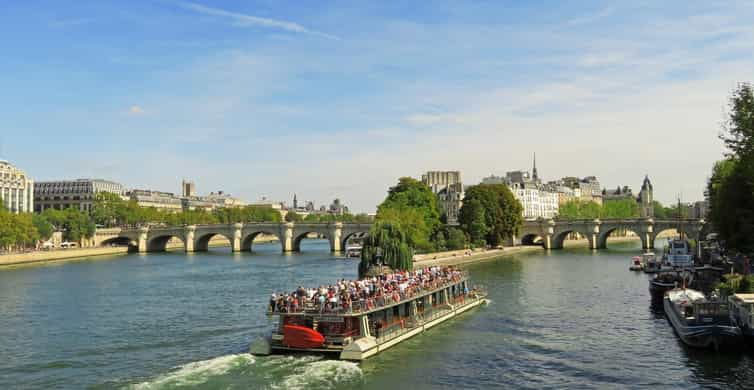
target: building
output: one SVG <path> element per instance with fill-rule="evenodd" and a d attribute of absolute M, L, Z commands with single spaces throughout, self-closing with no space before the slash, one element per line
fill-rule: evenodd
<path fill-rule="evenodd" d="M 430 171 L 422 176 L 422 182 L 430 188 L 435 193 L 442 208 L 446 216 L 446 220 L 449 225 L 457 225 L 459 212 L 462 205 L 462 201 L 464 197 L 464 190 L 460 171 Z"/>
<path fill-rule="evenodd" d="M 34 211 L 34 183 L 25 173 L 9 163 L 8 161 L 0 160 L 0 203 L 8 210 L 13 213 L 30 212 Z"/>
<path fill-rule="evenodd" d="M 640 210 L 640 217 L 645 218 L 650 218 L 654 216 L 653 195 L 653 187 L 647 175 L 646 174 L 637 200 L 639 204 Z"/>
<path fill-rule="evenodd" d="M 689 206 L 689 210 L 688 214 L 689 218 L 700 219 L 707 219 L 707 215 L 709 207 L 708 201 L 697 201 Z"/>
<path fill-rule="evenodd" d="M 555 182 L 551 182 L 547 184 L 543 184 L 538 173 L 536 165 L 536 156 L 534 156 L 531 176 L 528 171 L 519 170 L 506 172 L 504 177 L 492 175 L 483 179 L 481 184 L 504 184 L 508 186 L 516 199 L 520 202 L 523 208 L 522 214 L 525 219 L 550 218 L 557 216 L 561 199 L 573 197 L 573 190 Z M 562 187 L 566 194 L 561 195 L 558 191 L 558 187 Z"/>
<path fill-rule="evenodd" d="M 633 199 L 634 195 L 632 189 L 627 186 L 619 186 L 614 190 L 603 189 L 602 194 L 603 201 L 614 201 L 628 199 Z"/>
<path fill-rule="evenodd" d="M 329 205 L 328 212 L 331 214 L 339 215 L 348 214 L 349 212 L 349 208 L 345 205 L 343 204 L 339 198 L 336 198 L 330 206 Z"/>
<path fill-rule="evenodd" d="M 120 184 L 115 182 L 99 179 L 79 179 L 75 180 L 71 180 L 39 182 L 34 183 L 34 212 L 42 212 L 47 209 L 52 208 L 56 209 L 77 208 L 82 211 L 90 212 L 94 206 L 95 194 L 103 192 L 110 193 L 122 196 L 125 192 L 124 187 Z"/>
<path fill-rule="evenodd" d="M 178 212 L 183 211 L 183 206 L 181 198 L 172 193 L 158 191 L 133 189 L 126 194 L 130 201 L 135 202 L 141 207 L 154 208 L 162 210 Z"/>
<path fill-rule="evenodd" d="M 186 198 L 190 198 L 191 197 L 196 196 L 196 186 L 194 182 L 192 181 L 188 181 L 184 179 L 181 186 L 182 188 L 182 197 Z"/>

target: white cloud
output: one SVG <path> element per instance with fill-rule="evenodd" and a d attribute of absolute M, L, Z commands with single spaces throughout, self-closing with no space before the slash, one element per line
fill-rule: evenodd
<path fill-rule="evenodd" d="M 220 17 L 232 20 L 236 25 L 244 27 L 249 26 L 265 27 L 270 28 L 283 30 L 291 32 L 307 34 L 319 36 L 330 39 L 339 39 L 338 37 L 328 34 L 308 29 L 299 23 L 255 16 L 241 13 L 233 12 L 217 8 L 209 7 L 195 3 L 186 2 L 179 4 L 184 8 L 207 15 Z"/>

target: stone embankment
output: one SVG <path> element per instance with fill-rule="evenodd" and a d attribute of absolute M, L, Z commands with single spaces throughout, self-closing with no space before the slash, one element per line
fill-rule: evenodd
<path fill-rule="evenodd" d="M 459 265 L 472 263 L 501 257 L 530 252 L 542 251 L 544 249 L 539 246 L 518 246 L 516 247 L 507 247 L 500 249 L 491 249 L 485 250 L 481 249 L 473 250 L 463 250 L 431 253 L 414 256 L 414 268 L 437 265 Z"/>

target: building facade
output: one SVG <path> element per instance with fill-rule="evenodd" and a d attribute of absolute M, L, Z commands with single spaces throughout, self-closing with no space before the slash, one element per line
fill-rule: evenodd
<path fill-rule="evenodd" d="M 547 184 L 543 184 L 538 172 L 536 165 L 536 156 L 534 156 L 531 174 L 527 171 L 521 170 L 506 172 L 505 176 L 498 176 L 492 175 L 483 179 L 481 184 L 504 184 L 508 186 L 516 199 L 521 203 L 523 209 L 522 212 L 524 219 L 530 220 L 541 218 L 552 218 L 556 217 L 559 211 L 559 205 L 561 202 L 561 198 L 565 199 L 573 196 L 573 190 L 567 191 L 567 194 L 562 195 L 557 192 L 558 186 L 553 182 Z"/>
<path fill-rule="evenodd" d="M 196 196 L 196 187 L 195 182 L 184 179 L 182 182 L 181 186 L 182 190 L 182 197 L 187 198 L 191 197 Z"/>
<path fill-rule="evenodd" d="M 124 187 L 120 184 L 115 182 L 99 179 L 79 179 L 67 181 L 54 181 L 38 182 L 34 183 L 34 212 L 42 212 L 47 209 L 52 208 L 61 210 L 68 208 L 76 208 L 82 211 L 91 212 L 94 206 L 95 194 L 102 192 L 112 193 L 123 197 L 125 192 Z"/>
<path fill-rule="evenodd" d="M 178 212 L 183 211 L 183 204 L 181 198 L 172 193 L 158 191 L 133 189 L 126 194 L 130 201 L 136 202 L 138 206 L 143 207 Z"/>
<path fill-rule="evenodd" d="M 32 212 L 34 209 L 34 182 L 22 171 L 4 160 L 0 160 L 0 203 L 8 210 L 13 213 Z"/>
<path fill-rule="evenodd" d="M 462 205 L 462 201 L 465 195 L 460 171 L 430 171 L 422 175 L 422 182 L 429 187 L 437 197 L 440 205 L 444 211 L 449 225 L 457 225 L 459 212 Z"/>

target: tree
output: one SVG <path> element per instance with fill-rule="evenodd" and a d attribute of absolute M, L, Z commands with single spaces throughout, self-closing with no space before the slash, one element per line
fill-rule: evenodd
<path fill-rule="evenodd" d="M 402 177 L 396 186 L 391 187 L 388 192 L 388 196 L 378 208 L 378 217 L 382 209 L 396 209 L 411 208 L 417 210 L 423 218 L 426 226 L 430 231 L 434 231 L 440 224 L 440 216 L 438 210 L 437 199 L 435 195 L 429 187 L 423 183 L 415 179 L 408 177 Z"/>
<path fill-rule="evenodd" d="M 40 239 L 45 240 L 49 239 L 54 231 L 54 228 L 50 222 L 42 215 L 38 214 L 34 214 L 32 218 L 33 225 L 36 229 Z"/>
<path fill-rule="evenodd" d="M 486 227 L 484 238 L 487 244 L 494 246 L 501 245 L 505 239 L 518 234 L 523 223 L 522 206 L 515 198 L 510 190 L 506 185 L 500 184 L 486 185 L 482 184 L 469 187 L 466 191 L 464 202 L 459 215 L 460 224 L 467 227 L 466 233 L 472 238 L 472 233 L 476 236 Z M 483 224 L 480 212 L 478 211 L 479 207 L 474 200 L 478 201 L 484 213 Z M 465 207 L 471 209 L 464 212 Z"/>
<path fill-rule="evenodd" d="M 293 211 L 288 211 L 285 216 L 285 221 L 288 222 L 299 222 L 303 220 L 303 219 L 300 215 Z"/>
<path fill-rule="evenodd" d="M 434 251 L 436 247 L 431 239 L 440 225 L 440 219 L 436 196 L 427 185 L 412 178 L 404 177 L 399 179 L 397 185 L 389 189 L 387 198 L 379 205 L 375 221 L 381 221 L 398 228 L 405 234 L 406 242 L 412 250 L 423 252 Z"/>
<path fill-rule="evenodd" d="M 463 202 L 463 205 L 459 212 L 459 221 L 463 230 L 468 236 L 471 243 L 477 246 L 484 246 L 486 238 L 489 228 L 486 223 L 486 219 L 484 207 L 479 199 L 470 199 Z"/>
<path fill-rule="evenodd" d="M 754 153 L 754 87 L 748 83 L 741 83 L 731 96 L 729 104 L 730 108 L 730 113 L 729 118 L 723 125 L 724 132 L 720 137 L 730 151 L 732 156 L 740 158 L 750 156 Z"/>
<path fill-rule="evenodd" d="M 616 219 L 635 218 L 640 217 L 640 211 L 638 203 L 632 198 L 624 198 L 626 199 L 604 201 L 600 211 L 600 218 Z"/>
<path fill-rule="evenodd" d="M 413 266 L 413 252 L 409 245 L 405 234 L 398 225 L 388 221 L 377 221 L 372 227 L 368 236 L 364 239 L 364 243 L 362 249 L 362 257 L 359 266 L 359 275 L 363 276 L 371 265 L 385 264 L 395 270 L 410 270 Z"/>
<path fill-rule="evenodd" d="M 716 163 L 708 184 L 710 200 L 710 217 L 721 239 L 725 240 L 728 248 L 741 251 L 754 251 L 754 195 L 754 91 L 751 84 L 740 84 L 730 99 L 730 110 L 729 119 L 724 123 L 721 137 L 729 151 L 726 160 Z"/>

